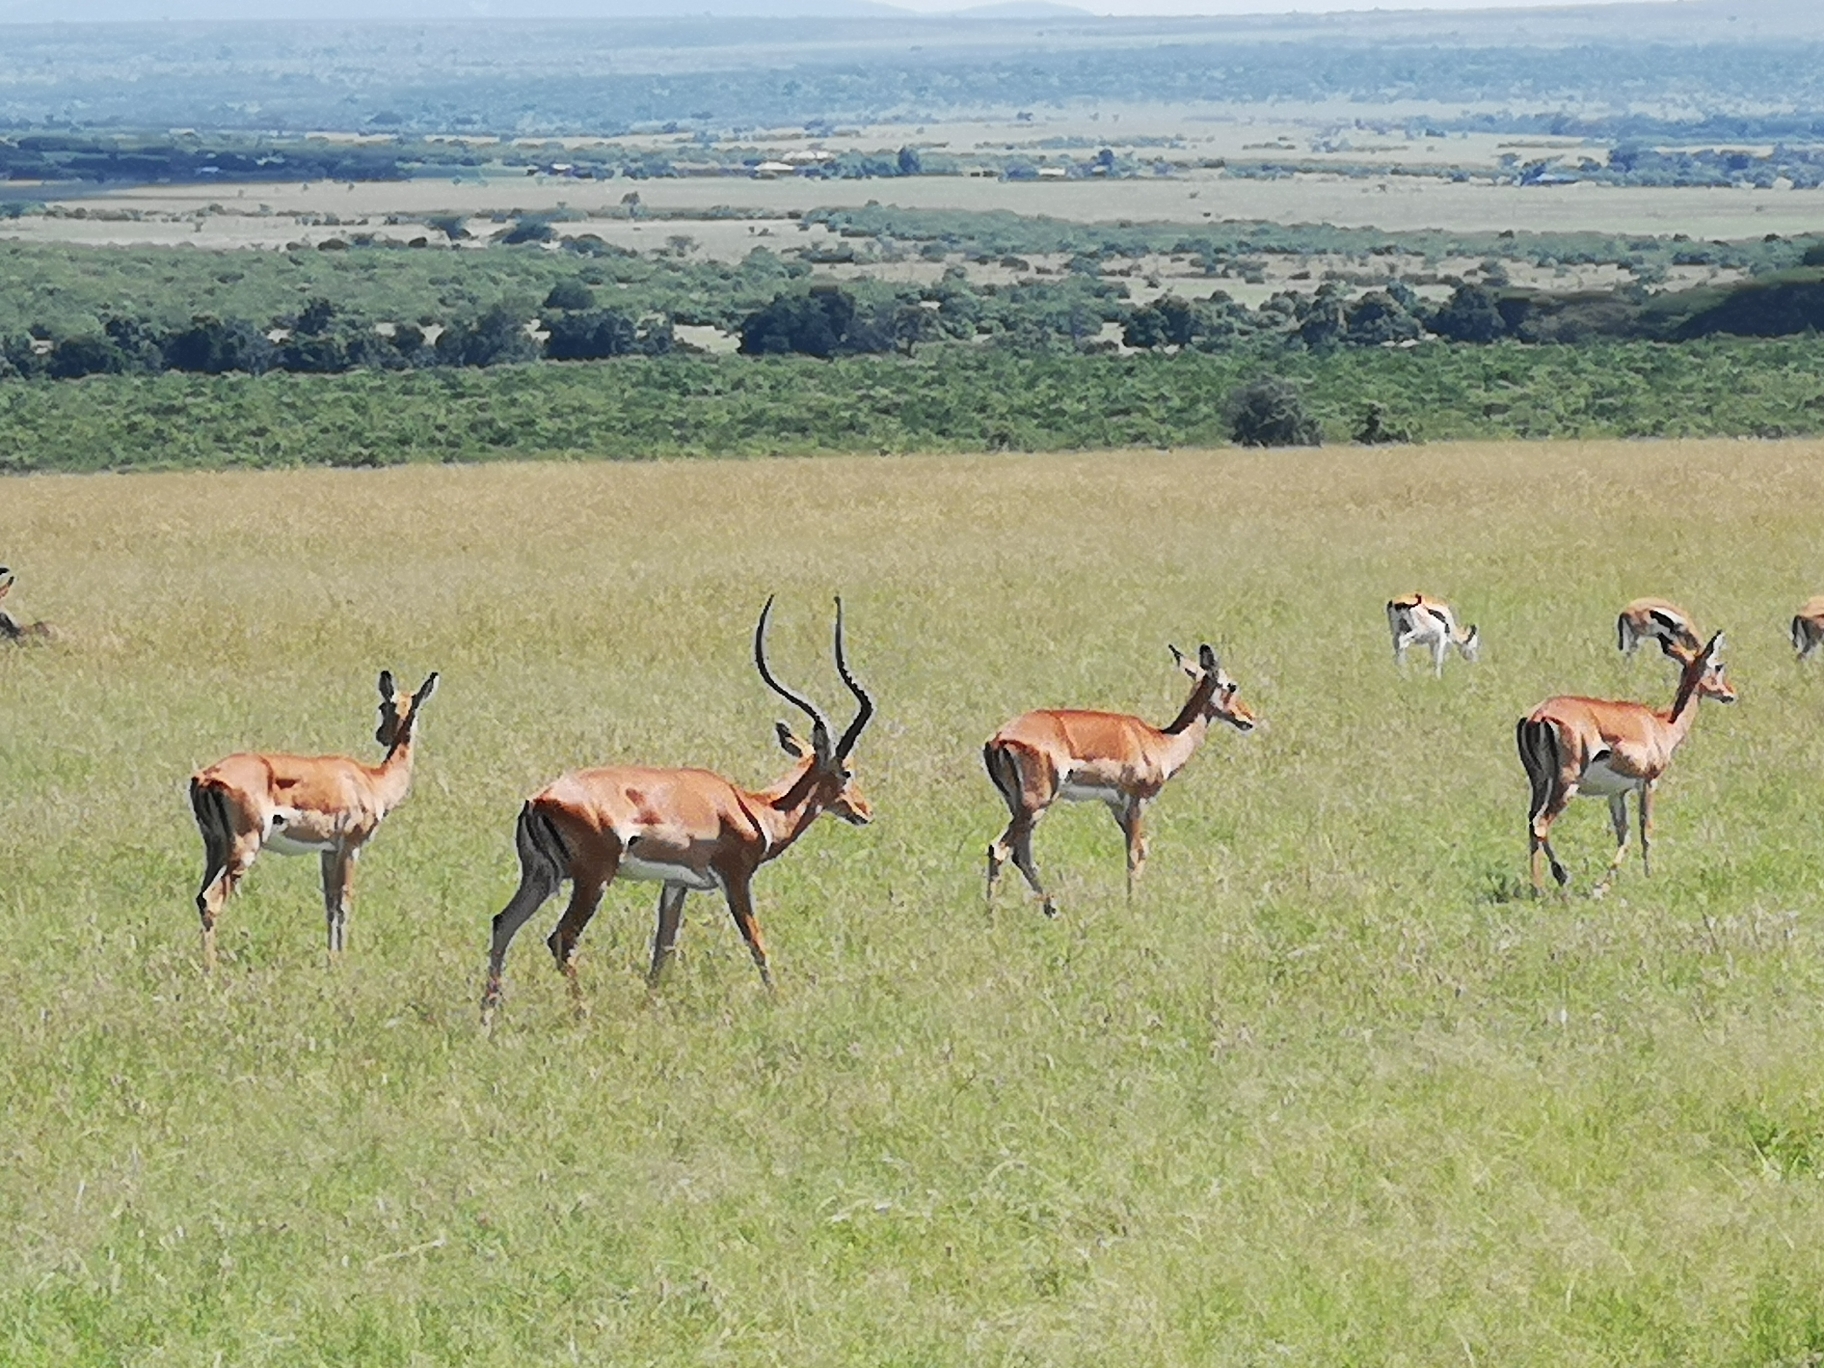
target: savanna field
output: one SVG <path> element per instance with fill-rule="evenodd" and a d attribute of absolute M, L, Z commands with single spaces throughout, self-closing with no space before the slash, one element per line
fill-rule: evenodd
<path fill-rule="evenodd" d="M 1477 1364 L 1812 1363 L 1824 1352 L 1824 673 L 1794 663 L 1785 624 L 1823 581 L 1824 443 L 1728 441 L 819 459 L 22 477 L 0 484 L 0 557 L 21 575 L 8 609 L 61 626 L 63 643 L 0 650 L 0 1229 L 0 1360 L 9 1363 Z M 854 756 L 876 823 L 822 822 L 755 881 L 779 989 L 768 997 L 718 897 L 692 897 L 677 962 L 653 999 L 643 983 L 657 889 L 617 884 L 582 942 L 583 1021 L 542 945 L 562 906 L 554 900 L 516 941 L 493 1034 L 478 1025 L 489 921 L 518 883 L 512 824 L 522 798 L 568 767 L 621 761 L 709 765 L 757 787 L 785 770 L 750 651 L 755 614 L 776 590 L 772 665 L 843 723 L 849 707 L 829 658 L 830 596 L 846 598 L 851 662 L 880 705 Z M 1726 633 L 1737 707 L 1706 706 L 1659 792 L 1653 879 L 1633 859 L 1606 900 L 1583 897 L 1613 848 L 1603 803 L 1577 803 L 1554 836 L 1580 891 L 1567 902 L 1530 897 L 1516 717 L 1559 691 L 1671 701 L 1672 667 L 1615 653 L 1614 613 L 1636 594 L 1666 594 Z M 183 784 L 197 766 L 249 747 L 372 758 L 376 674 L 443 678 L 423 717 L 415 790 L 363 857 L 346 961 L 327 969 L 316 861 L 263 857 L 224 916 L 217 978 L 202 977 L 194 902 L 202 855 Z M 985 908 L 982 852 L 1007 819 L 979 761 L 984 737 L 1031 706 L 1109 706 L 1166 721 L 1184 697 L 1165 645 L 1211 641 L 1266 729 L 1213 735 L 1151 811 L 1152 861 L 1130 904 L 1116 825 L 1093 805 L 1054 810 L 1034 845 L 1063 915 L 1045 920 L 1012 876 Z M 1393 669 L 1382 603 L 1413 587 L 1449 598 L 1483 632 L 1481 662 Z"/>

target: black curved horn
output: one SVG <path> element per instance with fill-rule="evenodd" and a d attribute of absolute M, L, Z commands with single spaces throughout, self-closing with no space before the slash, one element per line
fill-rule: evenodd
<path fill-rule="evenodd" d="M 829 727 L 827 721 L 814 705 L 778 682 L 769 670 L 765 656 L 765 635 L 775 596 L 768 597 L 758 621 L 755 636 L 755 662 L 759 673 L 769 688 L 801 710 L 810 718 L 813 728 L 813 743 L 818 750 L 827 754 Z"/>
<path fill-rule="evenodd" d="M 855 696 L 859 704 L 858 713 L 841 738 L 834 753 L 837 760 L 846 759 L 874 712 L 874 705 L 870 697 L 852 674 L 847 664 L 844 643 L 842 599 L 838 595 L 835 600 L 836 614 L 834 645 L 836 666 L 844 683 Z"/>

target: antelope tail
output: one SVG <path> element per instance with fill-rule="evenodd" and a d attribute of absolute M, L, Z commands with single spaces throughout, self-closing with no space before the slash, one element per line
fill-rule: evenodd
<path fill-rule="evenodd" d="M 569 876 L 572 854 L 555 824 L 548 815 L 528 801 L 522 808 L 516 827 L 516 846 L 523 874 L 541 873 L 558 883 Z"/>
<path fill-rule="evenodd" d="M 1516 725 L 1516 739 L 1520 759 L 1527 772 L 1531 789 L 1529 819 L 1536 818 L 1550 802 L 1552 787 L 1561 768 L 1561 761 L 1555 729 L 1548 722 L 1523 717 Z"/>
<path fill-rule="evenodd" d="M 1795 615 L 1791 621 L 1790 632 L 1790 637 L 1795 650 L 1803 651 L 1806 646 L 1805 622 L 1801 616 Z"/>
<path fill-rule="evenodd" d="M 1020 795 L 1021 785 L 1016 762 L 1007 749 L 991 741 L 984 746 L 983 753 L 984 764 L 990 779 L 1010 807 L 1016 806 Z"/>

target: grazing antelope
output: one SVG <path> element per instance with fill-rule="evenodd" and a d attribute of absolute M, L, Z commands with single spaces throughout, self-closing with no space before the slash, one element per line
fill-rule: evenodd
<path fill-rule="evenodd" d="M 439 676 L 433 672 L 413 695 L 398 693 L 390 670 L 379 675 L 380 720 L 375 739 L 387 752 L 377 767 L 343 756 L 305 757 L 273 753 L 237 753 L 193 775 L 190 785 L 191 804 L 205 845 L 206 867 L 196 904 L 201 915 L 205 970 L 215 967 L 215 930 L 220 911 L 263 849 L 287 856 L 319 854 L 331 960 L 344 950 L 355 862 L 386 816 L 406 799 L 412 782 L 416 727 L 422 707 L 434 693 Z"/>
<path fill-rule="evenodd" d="M 823 712 L 776 680 L 766 661 L 765 636 L 774 599 L 769 597 L 758 620 L 754 641 L 754 664 L 767 687 L 803 712 L 812 724 L 808 743 L 780 721 L 777 738 L 795 764 L 770 787 L 750 791 L 709 770 L 618 767 L 572 771 L 554 781 L 524 803 L 515 833 L 522 881 L 505 908 L 493 919 L 490 960 L 482 1007 L 485 1024 L 500 1001 L 505 956 L 517 931 L 568 879 L 573 885 L 569 905 L 547 942 L 580 1011 L 584 1010 L 575 962 L 579 938 L 616 877 L 661 883 L 648 984 L 655 989 L 674 951 L 687 894 L 720 890 L 768 990 L 774 986 L 761 930 L 755 918 L 751 885 L 758 868 L 787 851 L 826 810 L 857 826 L 868 824 L 873 813 L 849 766 L 849 758 L 875 707 L 846 662 L 841 599 L 836 600 L 834 654 L 837 671 L 859 706 L 846 731 L 835 741 Z"/>
<path fill-rule="evenodd" d="M 1576 795 L 1607 798 L 1618 848 L 1594 894 L 1603 894 L 1624 861 L 1629 836 L 1625 799 L 1629 791 L 1637 794 L 1643 872 L 1650 874 L 1649 848 L 1653 791 L 1694 722 L 1701 698 L 1732 704 L 1737 696 L 1725 678 L 1720 654 L 1724 640 L 1720 632 L 1697 652 L 1673 654 L 1683 666 L 1672 708 L 1662 712 L 1636 702 L 1557 697 L 1546 700 L 1516 724 L 1517 749 L 1530 781 L 1529 850 L 1532 883 L 1539 894 L 1545 893 L 1539 862 L 1543 852 L 1561 889 L 1570 878 L 1549 843 L 1551 827 Z"/>
<path fill-rule="evenodd" d="M 1790 630 L 1792 642 L 1800 660 L 1806 660 L 1824 644 L 1824 595 L 1817 595 L 1807 600 L 1792 620 Z"/>
<path fill-rule="evenodd" d="M 5 611 L 0 609 L 0 640 L 25 643 L 34 642 L 49 642 L 58 640 L 61 634 L 56 627 L 46 621 L 37 621 L 27 624 L 22 624 Z M 16 579 L 7 567 L 0 565 L 0 599 L 4 599 L 11 592 Z"/>
<path fill-rule="evenodd" d="M 1042 885 L 1031 851 L 1033 829 L 1050 806 L 1056 801 L 1096 801 L 1108 804 L 1126 838 L 1129 896 L 1147 860 L 1147 842 L 1143 828 L 1145 806 L 1186 765 L 1204 741 L 1211 723 L 1219 719 L 1245 733 L 1256 726 L 1256 716 L 1237 698 L 1238 685 L 1223 670 L 1213 649 L 1204 643 L 1194 664 L 1171 646 L 1173 658 L 1193 682 L 1191 694 L 1175 719 L 1162 730 L 1132 715 L 1076 710 L 1035 710 L 1011 720 L 987 741 L 982 755 L 989 777 L 1011 810 L 1011 823 L 987 851 L 987 894 L 991 900 L 1001 868 L 1010 856 L 1042 903 L 1046 916 L 1056 916 L 1055 901 Z"/>
<path fill-rule="evenodd" d="M 1629 603 L 1617 618 L 1618 649 L 1631 660 L 1643 641 L 1655 641 L 1666 656 L 1683 662 L 1699 652 L 1703 640 L 1696 624 L 1687 612 L 1666 600 L 1654 598 L 1640 598 Z"/>
<path fill-rule="evenodd" d="M 1415 645 L 1427 647 L 1431 652 L 1435 674 L 1441 677 L 1444 659 L 1450 648 L 1454 645 L 1465 660 L 1473 663 L 1478 657 L 1480 640 L 1478 627 L 1472 624 L 1466 631 L 1458 627 L 1454 612 L 1446 602 L 1416 592 L 1387 602 L 1386 609 L 1396 665 L 1403 667 L 1407 650 Z"/>

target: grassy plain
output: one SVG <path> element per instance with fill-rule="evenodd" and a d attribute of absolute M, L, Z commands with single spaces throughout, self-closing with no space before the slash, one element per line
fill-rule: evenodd
<path fill-rule="evenodd" d="M 1824 1346 L 1824 1129 L 1820 677 L 1792 663 L 1784 621 L 1823 581 L 1824 445 L 1720 442 L 530 466 L 22 478 L 0 487 L 0 543 L 26 613 L 63 624 L 67 645 L 0 653 L 1 1032 L 0 1357 L 10 1363 L 1053 1363 L 1810 1363 Z M 695 898 L 672 978 L 651 1003 L 641 981 L 651 890 L 612 891 L 583 945 L 592 1021 L 573 1021 L 534 922 L 508 962 L 508 1003 L 491 1040 L 476 1025 L 488 920 L 514 886 L 511 822 L 523 794 L 567 766 L 619 758 L 712 765 L 757 782 L 775 774 L 774 706 L 747 658 L 753 613 L 780 591 L 776 663 L 787 679 L 829 701 L 828 596 L 848 596 L 852 657 L 882 709 L 857 753 L 878 822 L 817 828 L 758 885 L 781 988 L 768 999 L 722 910 Z M 1641 592 L 1669 593 L 1729 634 L 1740 705 L 1706 712 L 1662 790 L 1655 879 L 1630 866 L 1609 900 L 1522 898 L 1524 791 L 1512 719 L 1555 690 L 1665 697 L 1664 663 L 1615 658 L 1614 609 Z M 325 969 L 313 864 L 264 860 L 226 917 L 220 977 L 199 976 L 192 895 L 200 857 L 181 787 L 190 768 L 244 745 L 370 752 L 374 672 L 445 672 L 427 720 L 417 790 L 368 851 L 346 964 Z M 1156 807 L 1152 868 L 1129 906 L 1114 826 L 1100 810 L 1058 811 L 1037 841 L 1065 912 L 1050 923 L 1011 890 L 983 909 L 981 850 L 1004 816 L 979 770 L 979 740 L 1022 707 L 1088 703 L 1165 715 L 1179 699 L 1164 643 L 1213 640 L 1270 730 L 1217 736 Z M 1399 677 L 1388 660 L 1381 601 L 1414 585 L 1454 598 L 1487 639 L 1480 665 Z M 1586 889 L 1609 849 L 1603 811 L 1588 803 L 1564 822 L 1562 847 Z"/>

